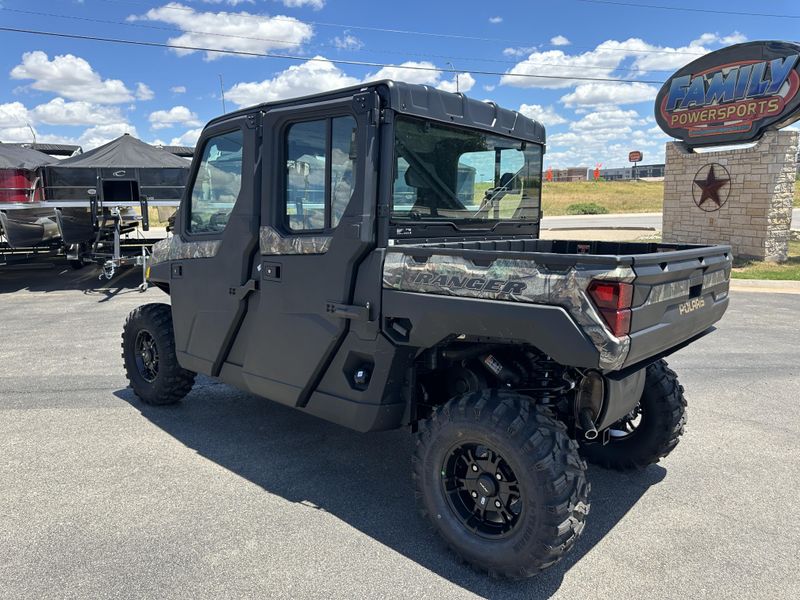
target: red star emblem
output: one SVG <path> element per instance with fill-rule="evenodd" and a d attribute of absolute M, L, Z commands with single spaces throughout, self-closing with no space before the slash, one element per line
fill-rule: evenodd
<path fill-rule="evenodd" d="M 705 179 L 695 179 L 693 183 L 701 189 L 701 195 L 697 203 L 698 207 L 702 207 L 705 201 L 711 199 L 719 209 L 723 204 L 719 194 L 721 188 L 729 183 L 729 179 L 716 178 L 714 169 L 714 165 L 711 165 Z"/>

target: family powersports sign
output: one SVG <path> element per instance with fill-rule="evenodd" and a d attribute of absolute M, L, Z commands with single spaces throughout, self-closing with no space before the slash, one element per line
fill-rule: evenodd
<path fill-rule="evenodd" d="M 785 127 L 800 118 L 800 44 L 787 42 L 763 41 L 739 44 L 710 53 L 686 65 L 666 81 L 656 97 L 655 116 L 659 125 L 668 135 L 682 140 L 691 146 L 750 142 L 759 139 L 765 130 Z"/>

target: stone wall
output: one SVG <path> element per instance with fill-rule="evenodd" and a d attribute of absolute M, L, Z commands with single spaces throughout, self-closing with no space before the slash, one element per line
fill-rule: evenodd
<path fill-rule="evenodd" d="M 690 151 L 682 141 L 667 143 L 663 217 L 663 240 L 670 242 L 697 243 L 731 243 L 735 256 L 780 261 L 786 260 L 790 232 L 799 132 L 791 131 L 769 131 L 754 147 L 742 149 L 697 153 Z M 698 202 L 702 196 L 702 188 L 694 181 L 699 178 L 705 185 L 710 164 L 716 165 L 712 179 L 730 179 L 717 190 L 721 206 L 717 207 L 714 198 L 706 198 L 698 207 Z"/>

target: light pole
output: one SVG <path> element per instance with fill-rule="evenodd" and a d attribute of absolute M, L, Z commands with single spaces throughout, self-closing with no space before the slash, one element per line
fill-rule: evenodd
<path fill-rule="evenodd" d="M 223 114 L 227 113 L 226 109 L 226 105 L 225 101 L 224 90 L 223 77 L 221 73 L 219 75 L 220 88 L 221 92 L 221 97 L 223 110 Z"/>
<path fill-rule="evenodd" d="M 453 72 L 454 71 L 455 72 L 456 88 L 457 93 L 459 93 L 459 74 L 452 62 L 447 61 L 446 64 L 450 66 Z"/>

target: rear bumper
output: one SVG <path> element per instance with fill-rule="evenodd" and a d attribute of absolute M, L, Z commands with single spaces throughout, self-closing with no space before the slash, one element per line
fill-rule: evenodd
<path fill-rule="evenodd" d="M 671 349 L 685 346 L 686 341 L 698 337 L 721 319 L 728 306 L 729 300 L 728 296 L 718 300 L 713 299 L 716 294 L 710 293 L 703 296 L 708 306 L 701 311 L 682 315 L 677 305 L 672 307 L 665 315 L 664 320 L 653 326 L 631 334 L 630 350 L 623 366 L 624 368 L 646 360 L 654 356 L 663 356 Z"/>

